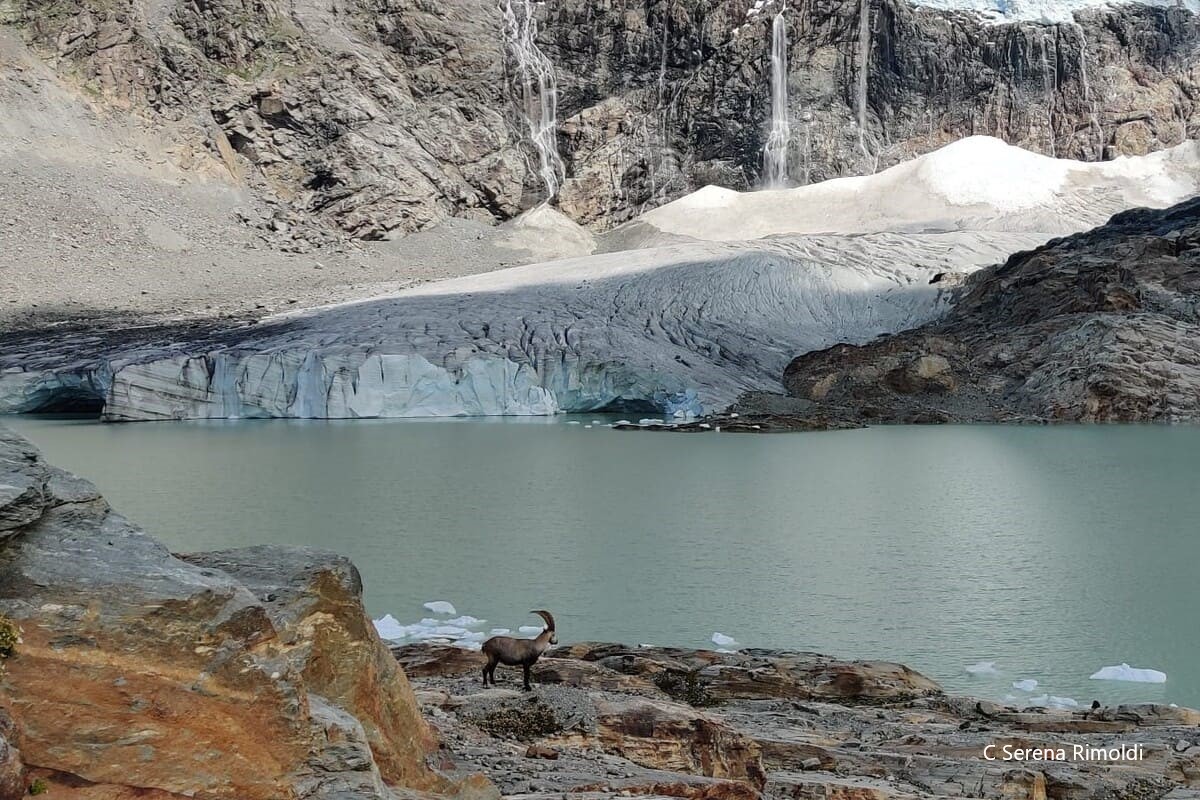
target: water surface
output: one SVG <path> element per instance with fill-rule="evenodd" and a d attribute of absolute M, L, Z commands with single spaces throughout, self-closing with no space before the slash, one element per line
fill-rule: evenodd
<path fill-rule="evenodd" d="M 364 576 L 369 611 L 412 622 L 426 615 L 420 604 L 437 598 L 502 627 L 537 623 L 524 612 L 542 606 L 556 612 L 562 641 L 590 639 L 701 646 L 718 630 L 747 646 L 785 647 L 906 662 L 954 689 L 1002 699 L 1015 679 L 1035 678 L 1043 691 L 1080 700 L 1158 700 L 1200 707 L 1200 646 L 1196 634 L 1196 578 L 1200 550 L 1200 429 L 1153 427 L 885 427 L 856 431 L 774 436 L 676 435 L 589 429 L 563 420 L 302 421 L 112 424 L 12 417 L 4 421 L 37 443 L 54 462 L 94 480 L 115 506 L 180 552 L 273 542 L 333 548 L 353 558 Z M 1093 670 L 1123 661 L 1169 674 L 1163 686 L 1089 681 Z M 999 677 L 971 678 L 964 666 L 995 660 Z"/>

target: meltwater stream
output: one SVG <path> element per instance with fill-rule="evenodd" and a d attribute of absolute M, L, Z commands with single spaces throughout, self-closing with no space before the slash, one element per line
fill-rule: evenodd
<path fill-rule="evenodd" d="M 177 423 L 121 425 L 25 418 L 3 420 L 39 445 L 52 461 L 94 480 L 115 506 L 179 551 L 274 543 L 317 545 L 353 557 L 365 579 L 369 611 L 411 622 L 428 615 L 421 604 L 440 599 L 499 628 L 535 624 L 528 609 L 552 608 L 564 642 L 588 639 L 705 646 L 717 630 L 748 646 L 784 647 L 906 662 L 955 690 L 993 698 L 1053 695 L 1087 702 L 1152 700 L 1200 706 L 1200 641 L 1195 632 L 1200 535 L 1200 429 L 1158 427 L 899 427 L 781 436 L 691 435 L 617 431 L 560 418 L 523 420 Z M 1092 672 L 1122 662 L 1167 673 L 1163 685 L 1092 681 Z M 995 662 L 996 674 L 967 674 L 979 662 Z M 1036 679 L 1032 693 L 1011 685 Z"/>

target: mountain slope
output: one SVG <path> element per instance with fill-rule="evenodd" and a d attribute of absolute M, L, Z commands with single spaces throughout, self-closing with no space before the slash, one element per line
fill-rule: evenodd
<path fill-rule="evenodd" d="M 519 97 L 520 63 L 500 8 L 493 0 L 350 0 L 333 8 L 320 3 L 244 0 L 83 2 L 79 0 L 4 0 L 0 17 L 64 77 L 112 111 L 134 114 L 152 128 L 171 129 L 185 151 L 227 163 L 245 188 L 291 213 L 360 239 L 390 238 L 429 228 L 450 217 L 490 223 L 511 218 L 546 198 Z M 1200 123 L 1196 68 L 1200 20 L 1184 7 L 1136 4 L 1080 9 L 1069 22 L 991 25 L 976 14 L 911 6 L 904 0 L 870 0 L 837 1 L 794 5 L 785 12 L 790 54 L 788 170 L 796 184 L 871 172 L 981 132 L 1044 154 L 1087 160 L 1150 152 L 1188 140 Z M 758 185 L 769 114 L 770 30 L 779 4 L 739 0 L 598 5 L 587 0 L 510 4 L 517 15 L 531 9 L 538 23 L 535 44 L 552 66 L 559 87 L 554 145 L 564 162 L 557 205 L 576 221 L 604 230 L 710 183 L 741 190 Z"/>
<path fill-rule="evenodd" d="M 799 356 L 788 366 L 783 379 L 790 395 L 811 403 L 811 409 L 861 420 L 906 421 L 1006 420 L 1196 422 L 1200 414 L 1200 199 L 1192 199 L 1165 211 L 1135 210 L 1118 215 L 1107 225 L 1013 256 L 1004 264 L 975 274 L 945 319 L 860 347 L 841 345 Z"/>

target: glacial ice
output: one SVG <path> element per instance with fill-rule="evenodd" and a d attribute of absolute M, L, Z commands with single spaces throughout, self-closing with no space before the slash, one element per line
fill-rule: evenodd
<path fill-rule="evenodd" d="M 779 390 L 782 371 L 795 355 L 841 343 L 858 344 L 930 321 L 946 311 L 949 295 L 929 279 L 939 273 L 969 272 L 1059 235 L 1089 227 L 1132 205 L 1166 206 L 1196 192 L 1200 170 L 1200 145 L 1194 142 L 1160 153 L 1101 164 L 1056 161 L 977 136 L 875 175 L 756 195 L 708 188 L 643 215 L 634 225 L 671 235 L 674 244 L 559 260 L 433 283 L 378 298 L 281 315 L 238 330 L 189 334 L 195 339 L 135 342 L 123 350 L 96 352 L 87 336 L 67 333 L 48 341 L 43 351 L 0 352 L 0 413 L 32 411 L 66 392 L 104 398 L 105 419 L 315 418 L 584 414 L 630 404 L 683 420 L 725 406 L 746 390 Z M 979 175 L 1005 179 L 989 189 Z"/>
<path fill-rule="evenodd" d="M 510 628 L 494 627 L 488 633 L 469 629 L 485 624 L 486 620 L 469 615 L 465 615 L 448 620 L 425 618 L 410 624 L 402 624 L 389 613 L 372 621 L 381 638 L 391 642 L 437 642 L 471 650 L 479 650 L 483 642 L 491 636 L 509 635 Z M 435 613 L 457 613 L 441 610 L 453 605 L 444 601 L 432 601 L 424 606 Z M 542 632 L 542 627 L 522 626 L 519 631 L 524 634 L 535 635 Z"/>
<path fill-rule="evenodd" d="M 397 640 L 405 638 L 407 634 L 407 630 L 406 626 L 402 625 L 391 615 L 387 613 L 383 618 L 373 621 L 378 634 L 383 640 Z"/>
<path fill-rule="evenodd" d="M 451 603 L 444 601 L 430 601 L 423 604 L 425 609 L 436 614 L 447 614 L 452 615 L 457 613 L 455 608 Z"/>
<path fill-rule="evenodd" d="M 839 233 L 844 234 L 912 230 L 990 230 L 1054 232 L 1061 235 L 1101 225 L 1116 212 L 1135 206 L 1166 207 L 1196 194 L 1200 172 L 1200 144 L 1191 141 L 1146 156 L 1124 157 L 1106 162 L 1083 162 L 1040 155 L 987 136 L 972 136 L 873 175 L 836 179 L 783 191 L 742 193 L 712 185 L 646 213 L 639 220 L 663 233 L 712 241 L 742 240 L 789 234 Z"/>
<path fill-rule="evenodd" d="M 1031 693 L 1039 686 L 1037 679 L 1022 679 L 1012 683 L 1012 687 L 1021 691 Z"/>
<path fill-rule="evenodd" d="M 1024 707 L 1047 708 L 1065 710 L 1074 709 L 1079 707 L 1079 703 L 1072 698 L 1055 696 L 1048 694 L 1041 695 L 1029 698 L 1023 701 Z"/>
<path fill-rule="evenodd" d="M 1161 684 L 1167 682 L 1167 675 L 1163 672 L 1157 670 L 1144 668 L 1135 668 L 1126 663 L 1120 665 L 1104 667 L 1091 675 L 1089 679 Z"/>
<path fill-rule="evenodd" d="M 966 672 L 974 676 L 992 676 L 1000 674 L 995 665 L 995 661 L 982 661 L 965 667 Z"/>
<path fill-rule="evenodd" d="M 1140 5 L 1154 7 L 1181 6 L 1195 13 L 1200 13 L 1200 0 L 913 0 L 914 4 L 942 10 L 969 11 L 979 13 L 985 20 L 998 24 L 1024 21 L 1051 24 L 1072 22 L 1076 11 L 1098 8 L 1109 8 L 1121 5 Z"/>

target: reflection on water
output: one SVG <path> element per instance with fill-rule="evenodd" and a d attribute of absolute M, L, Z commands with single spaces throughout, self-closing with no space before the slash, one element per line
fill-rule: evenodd
<path fill-rule="evenodd" d="M 1002 698 L 1017 679 L 1037 679 L 1040 692 L 1081 700 L 1162 700 L 1200 706 L 1200 647 L 1195 634 L 1196 566 L 1200 561 L 1200 429 L 1145 427 L 901 427 L 782 436 L 679 435 L 621 432 L 552 420 L 165 423 L 116 426 L 25 418 L 9 421 L 59 464 L 94 479 L 116 507 L 180 551 L 274 542 L 324 546 L 352 556 L 364 575 L 371 613 L 416 621 L 425 600 L 450 599 L 460 611 L 508 628 L 531 623 L 529 608 L 553 609 L 564 641 L 592 639 L 702 646 L 719 630 L 746 646 L 785 647 L 904 661 L 956 689 Z M 1095 669 L 1123 662 L 1164 670 L 1170 679 L 1162 686 L 1089 681 Z M 1001 674 L 970 676 L 965 666 L 993 660 Z"/>

